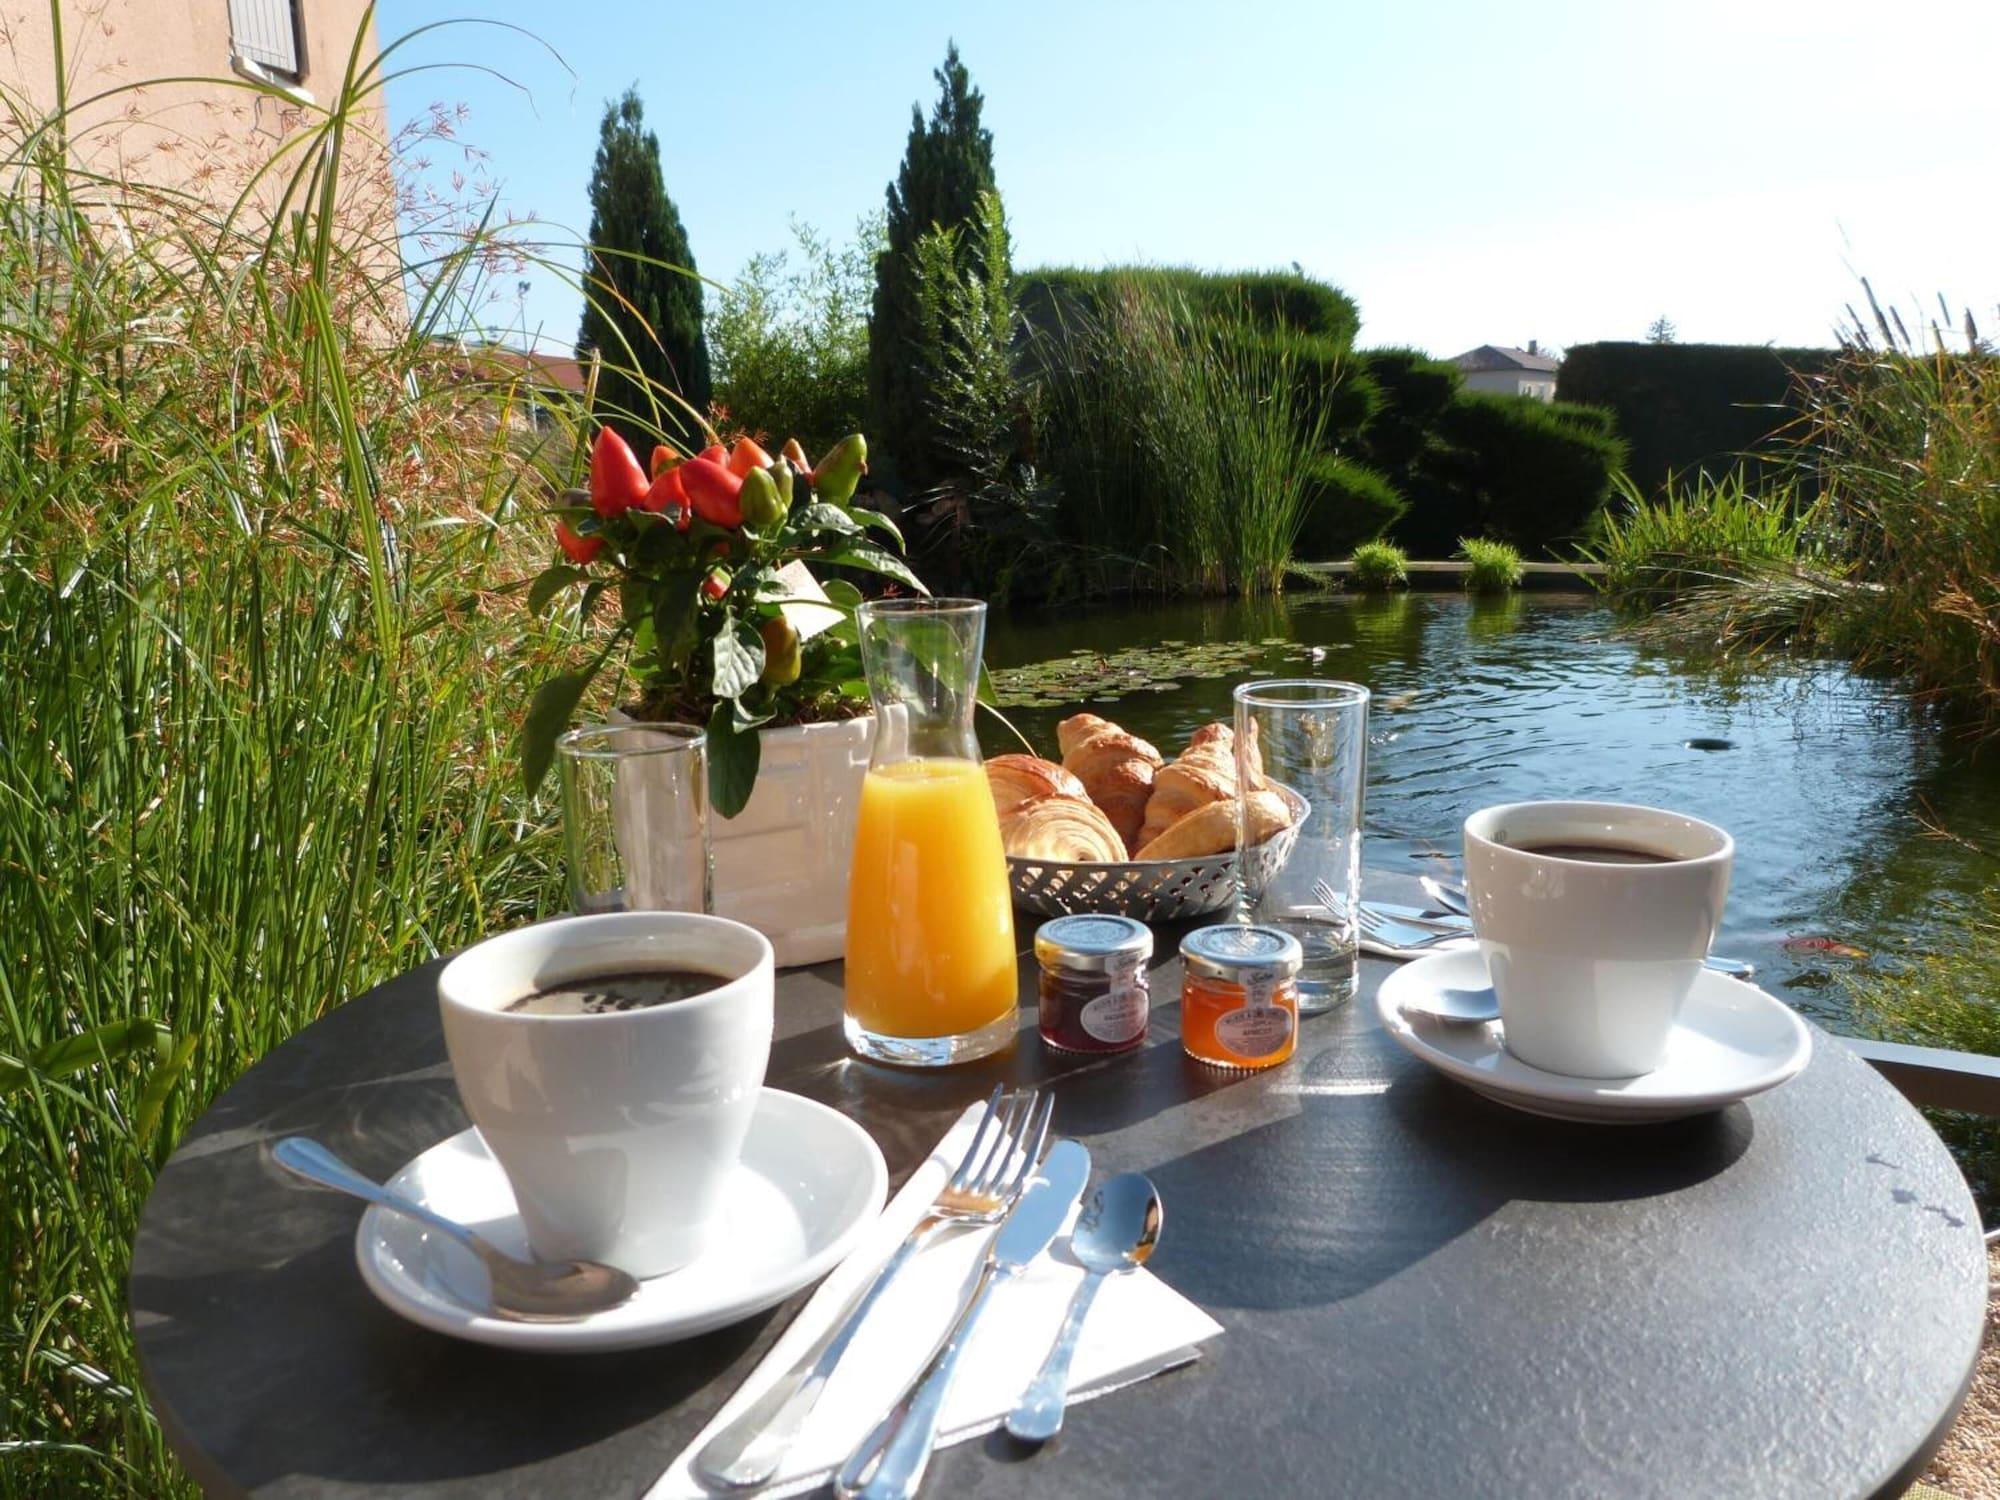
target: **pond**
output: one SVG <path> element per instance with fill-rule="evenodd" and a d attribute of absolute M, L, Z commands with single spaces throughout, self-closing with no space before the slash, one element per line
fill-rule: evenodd
<path fill-rule="evenodd" d="M 2000 761 L 1955 741 L 1889 683 L 1858 676 L 1842 665 L 1782 657 L 1706 670 L 1639 647 L 1592 596 L 1529 594 L 1489 600 L 1421 593 L 1374 599 L 1336 594 L 1065 611 L 994 619 L 987 651 L 1011 719 L 1045 755 L 1055 752 L 1055 722 L 1087 706 L 1176 755 L 1196 726 L 1229 715 L 1231 686 L 1254 676 L 1305 675 L 1354 680 L 1373 689 L 1364 863 L 1417 870 L 1457 860 L 1463 816 L 1484 804 L 1536 798 L 1636 800 L 1686 811 L 1729 828 L 1739 844 L 1726 920 L 1715 951 L 1755 961 L 1763 982 L 1837 1030 L 1844 1023 L 1841 971 L 1961 943 L 1991 862 L 1936 830 L 2000 849 Z M 998 753 L 1004 733 L 989 719 L 982 732 L 989 752 Z"/>

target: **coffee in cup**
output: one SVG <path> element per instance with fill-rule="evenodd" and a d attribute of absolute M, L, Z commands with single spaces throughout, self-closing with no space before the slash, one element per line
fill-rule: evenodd
<path fill-rule="evenodd" d="M 1505 1046 L 1525 1063 L 1554 1072 L 1592 1078 L 1631 1077 L 1658 1067 L 1680 1010 L 1699 974 L 1722 915 L 1733 858 L 1733 841 L 1723 829 L 1683 814 L 1626 804 L 1587 802 L 1528 802 L 1482 809 L 1464 824 L 1464 861 L 1472 919 L 1500 1005 Z"/>
<path fill-rule="evenodd" d="M 684 912 L 634 911 L 556 919 L 492 938 L 461 953 L 439 975 L 439 997 L 446 1045 L 461 1100 L 512 1187 L 531 1248 L 539 1257 L 597 1259 L 643 1277 L 679 1269 L 698 1257 L 710 1241 L 754 1114 L 768 1058 L 773 1025 L 773 953 L 762 933 L 726 919 Z"/>

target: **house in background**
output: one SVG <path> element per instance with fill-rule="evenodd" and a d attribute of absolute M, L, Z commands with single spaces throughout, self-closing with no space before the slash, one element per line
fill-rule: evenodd
<path fill-rule="evenodd" d="M 1463 373 L 1465 387 L 1470 390 L 1507 395 L 1527 396 L 1544 401 L 1555 400 L 1559 361 L 1539 351 L 1532 339 L 1526 349 L 1503 346 L 1481 346 L 1454 357 L 1451 362 Z"/>

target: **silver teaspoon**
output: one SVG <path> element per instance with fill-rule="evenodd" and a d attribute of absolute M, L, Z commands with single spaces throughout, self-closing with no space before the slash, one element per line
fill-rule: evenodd
<path fill-rule="evenodd" d="M 1112 1273 L 1138 1268 L 1150 1257 L 1160 1235 L 1164 1208 L 1154 1184 L 1144 1174 L 1127 1172 L 1102 1185 L 1081 1212 L 1069 1246 L 1088 1273 L 1073 1296 L 1061 1329 L 1042 1367 L 1005 1421 L 1009 1434 L 1028 1442 L 1045 1442 L 1059 1432 L 1064 1416 L 1072 1357 L 1090 1307 L 1100 1285 Z"/>
<path fill-rule="evenodd" d="M 480 1312 L 508 1320 L 528 1322 L 573 1322 L 624 1303 L 637 1293 L 640 1284 L 625 1271 L 591 1260 L 528 1262 L 507 1254 L 470 1229 L 432 1211 L 366 1177 L 315 1140 L 300 1135 L 282 1138 L 271 1148 L 274 1159 L 297 1175 L 416 1219 L 462 1243 L 479 1258 L 488 1273 L 489 1303 Z"/>

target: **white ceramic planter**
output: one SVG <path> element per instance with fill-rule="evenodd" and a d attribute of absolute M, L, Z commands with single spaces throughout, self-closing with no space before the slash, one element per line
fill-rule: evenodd
<path fill-rule="evenodd" d="M 714 912 L 756 928 L 771 941 L 779 967 L 806 965 L 840 957 L 844 949 L 848 879 L 862 784 L 873 746 L 873 716 L 760 731 L 760 770 L 749 802 L 733 820 L 710 812 L 713 865 Z"/>

